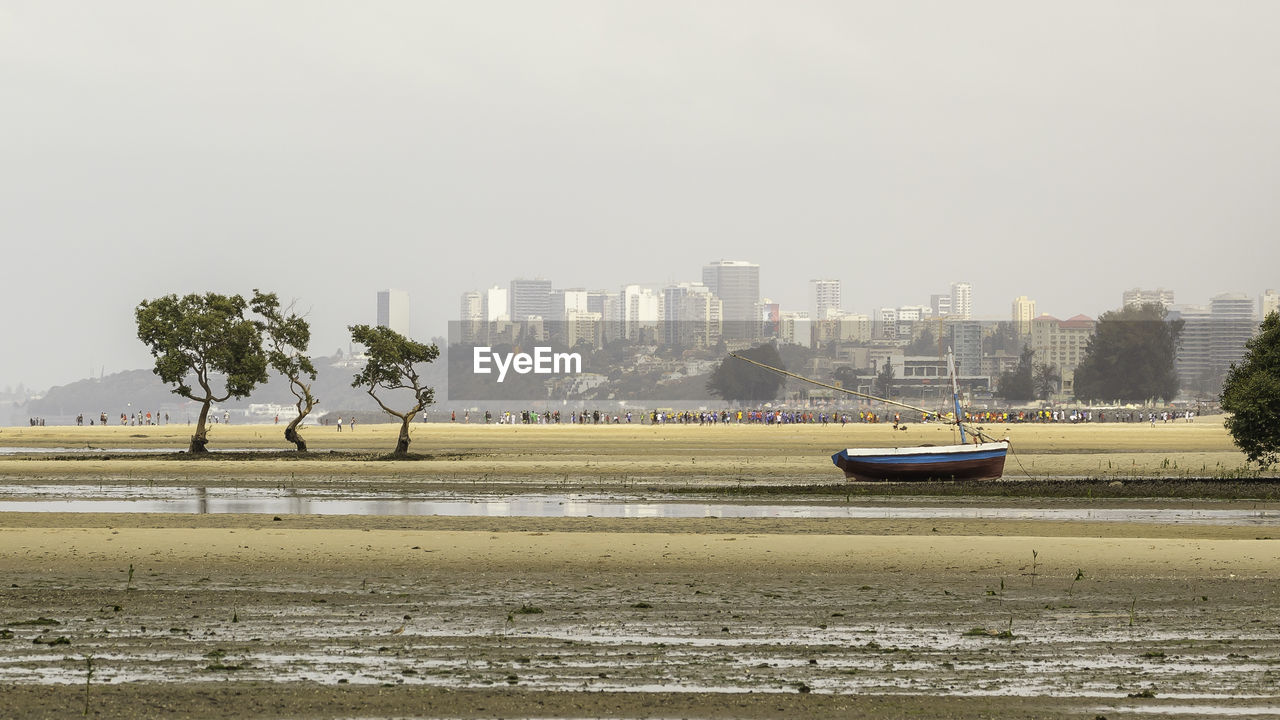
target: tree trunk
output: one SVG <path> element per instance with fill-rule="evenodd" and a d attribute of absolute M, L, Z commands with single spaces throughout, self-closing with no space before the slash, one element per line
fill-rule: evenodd
<path fill-rule="evenodd" d="M 399 434 L 398 440 L 394 454 L 399 455 L 403 455 L 407 454 L 410 442 L 409 430 L 410 422 L 412 415 L 406 415 L 402 417 L 402 425 Z"/>
<path fill-rule="evenodd" d="M 191 438 L 188 453 L 194 454 L 207 452 L 206 447 L 208 441 L 206 423 L 208 414 L 210 409 L 211 401 L 206 399 L 203 404 L 199 415 L 195 434 Z"/>
<path fill-rule="evenodd" d="M 302 420 L 303 416 L 298 416 L 287 426 L 284 436 L 287 441 L 294 443 L 298 452 L 307 452 L 307 447 L 305 440 L 298 434 L 296 429 Z"/>

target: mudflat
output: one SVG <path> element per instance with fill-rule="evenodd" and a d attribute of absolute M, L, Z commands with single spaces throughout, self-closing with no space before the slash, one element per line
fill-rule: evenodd
<path fill-rule="evenodd" d="M 1126 717 L 1167 717 L 1173 712 L 1246 716 L 1280 705 L 1280 526 L 969 519 L 723 519 L 14 513 L 0 513 L 0 704 L 17 717 L 309 717 Z M 0 461 L 5 484 L 103 482 L 107 487 L 218 479 L 228 487 L 306 475 L 303 489 L 354 480 L 409 491 L 454 483 L 488 465 L 494 492 L 563 482 L 541 466 L 566 467 L 603 488 L 646 461 L 649 486 L 736 487 L 743 476 L 766 477 L 789 465 L 803 481 L 833 482 L 832 471 L 807 456 L 837 440 L 873 442 L 893 436 L 888 428 L 814 429 L 812 436 L 791 428 L 563 428 L 428 426 L 415 429 L 414 449 L 434 457 L 411 462 L 342 458 L 306 460 L 54 459 L 26 455 Z M 1037 457 L 1067 457 L 1104 443 L 1139 465 L 1184 446 L 1239 459 L 1219 426 L 1084 428 L 1060 446 L 1052 433 L 1077 433 L 1076 427 L 1049 427 L 1015 440 Z M 22 443 L 0 434 L 5 446 L 70 447 L 69 436 L 21 428 Z M 393 429 L 360 426 L 370 438 L 330 449 L 373 453 L 392 444 Z M 245 447 L 275 428 L 227 428 L 227 444 Z M 1234 500 L 1271 513 L 1270 500 Z M 451 475 L 455 463 L 477 466 Z"/>

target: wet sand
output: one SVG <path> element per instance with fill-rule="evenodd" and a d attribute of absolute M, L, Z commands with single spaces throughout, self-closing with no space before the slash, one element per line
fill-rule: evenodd
<path fill-rule="evenodd" d="M 850 717 L 1169 717 L 1160 708 L 1183 706 L 1247 717 L 1280 705 L 1280 532 L 1258 527 L 1007 520 L 510 518 L 0 513 L 0 705 L 16 717 L 113 717 Z M 466 454 L 485 432 L 510 444 L 524 482 L 542 462 L 620 458 L 638 443 L 612 427 L 571 439 L 554 427 L 520 435 L 476 427 L 437 437 Z M 243 478 L 239 462 L 5 460 L 0 473 L 43 483 L 52 477 L 125 483 L 177 475 L 150 462 Z M 699 455 L 680 461 L 676 453 L 711 443 L 716 453 L 780 462 L 827 439 L 796 434 L 776 447 L 764 428 L 698 438 L 698 428 L 666 429 L 654 453 L 675 469 L 656 482 L 680 482 Z M 416 487 L 439 477 L 423 463 L 345 462 L 339 468 Z M 252 460 L 260 481 L 283 483 L 295 463 Z M 1113 445 L 1128 455 L 1168 452 L 1157 442 L 1145 451 L 1118 432 Z M 1212 450 L 1221 429 L 1201 429 L 1185 437 Z M 1048 435 L 1041 452 L 1056 451 Z"/>

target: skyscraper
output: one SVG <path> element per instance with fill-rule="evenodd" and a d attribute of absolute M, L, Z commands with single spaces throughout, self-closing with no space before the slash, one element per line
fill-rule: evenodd
<path fill-rule="evenodd" d="M 487 323 L 510 318 L 509 293 L 508 289 L 497 286 L 493 286 L 482 292 L 482 305 L 483 319 Z"/>
<path fill-rule="evenodd" d="M 404 336 L 409 337 L 409 309 L 408 292 L 401 290 L 390 289 L 377 292 L 377 326 L 386 327 Z"/>
<path fill-rule="evenodd" d="M 839 312 L 842 308 L 842 284 L 841 280 L 823 279 L 810 280 L 812 288 L 813 312 L 812 318 L 819 320 L 826 318 L 830 312 Z"/>
<path fill-rule="evenodd" d="M 1259 303 L 1259 320 L 1264 319 L 1273 312 L 1280 312 L 1280 294 L 1272 289 L 1268 289 L 1260 296 Z"/>
<path fill-rule="evenodd" d="M 1158 288 L 1154 290 L 1146 290 L 1138 288 L 1134 288 L 1124 292 L 1122 298 L 1124 307 L 1133 306 L 1139 306 L 1147 304 L 1160 304 L 1168 311 L 1174 304 L 1174 291 Z"/>
<path fill-rule="evenodd" d="M 1249 296 L 1241 293 L 1224 293 L 1210 298 L 1211 330 L 1211 361 L 1216 373 L 1225 374 L 1232 363 L 1238 362 L 1244 355 L 1245 343 L 1252 338 L 1257 328 L 1257 322 L 1254 316 L 1255 303 Z"/>
<path fill-rule="evenodd" d="M 523 322 L 535 317 L 545 319 L 550 315 L 552 285 L 550 280 L 540 279 L 513 279 L 510 284 L 510 317 L 513 322 Z"/>
<path fill-rule="evenodd" d="M 476 342 L 483 337 L 482 332 L 485 326 L 483 307 L 483 297 L 480 292 L 470 291 L 462 294 L 460 303 L 459 326 L 459 338 L 461 342 L 466 343 Z M 451 341 L 455 339 L 451 337 Z"/>
<path fill-rule="evenodd" d="M 1018 296 L 1012 303 L 1012 322 L 1016 333 L 1021 337 L 1025 337 L 1031 335 L 1031 323 L 1036 315 L 1036 302 L 1025 296 Z"/>
<path fill-rule="evenodd" d="M 743 261 L 719 260 L 703 266 L 703 283 L 722 301 L 723 336 L 727 339 L 753 340 L 759 337 L 761 321 L 760 316 L 759 265 Z"/>
<path fill-rule="evenodd" d="M 951 290 L 951 308 L 950 317 L 957 319 L 967 320 L 972 318 L 972 287 L 970 283 L 964 282 L 952 283 Z"/>

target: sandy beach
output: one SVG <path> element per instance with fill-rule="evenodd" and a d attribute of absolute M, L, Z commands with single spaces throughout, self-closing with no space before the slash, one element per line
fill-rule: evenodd
<path fill-rule="evenodd" d="M 1248 716 L 1278 706 L 1280 530 L 1276 525 L 1023 520 L 1019 519 L 518 517 L 0 512 L 0 704 L 19 717 L 242 717 L 348 718 L 353 717 L 1166 717 L 1178 708 Z M 813 455 L 833 442 L 883 439 L 884 430 L 741 428 L 516 428 L 428 426 L 416 429 L 414 449 L 435 457 L 412 462 L 369 460 L 199 460 L 10 456 L 0 461 L 4 484 L 101 482 L 105 489 L 215 480 L 230 487 L 305 475 L 304 490 L 350 479 L 411 493 L 454 484 L 487 466 L 498 493 L 516 486 L 546 487 L 565 467 L 604 486 L 616 472 L 648 476 L 647 485 L 730 486 L 789 465 L 798 478 L 840 483 Z M 1184 427 L 1029 427 L 1017 441 L 1036 459 L 1114 454 L 1154 477 L 1166 458 L 1205 453 L 1241 465 L 1220 427 L 1197 422 Z M 4 446 L 70 448 L 78 443 L 153 448 L 165 428 L 4 429 Z M 309 438 L 322 451 L 372 452 L 393 435 L 387 426 L 369 426 L 327 448 L 331 436 Z M 266 447 L 272 428 L 243 427 L 213 438 L 241 448 Z M 1272 500 L 1181 502 L 1198 506 L 1276 509 Z M 904 496 L 894 503 L 933 502 Z"/>

